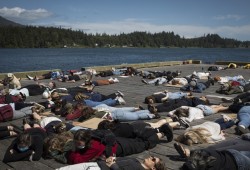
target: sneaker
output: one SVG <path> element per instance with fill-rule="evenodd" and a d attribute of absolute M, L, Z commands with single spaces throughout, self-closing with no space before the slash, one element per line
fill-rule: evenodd
<path fill-rule="evenodd" d="M 107 80 L 112 81 L 113 81 L 115 80 L 111 77 Z"/>
<path fill-rule="evenodd" d="M 155 83 L 155 86 L 158 86 L 159 85 L 159 81 L 158 79 Z"/>
<path fill-rule="evenodd" d="M 114 83 L 118 83 L 120 81 L 116 78 L 114 78 L 113 81 Z"/>
<path fill-rule="evenodd" d="M 179 118 L 178 122 L 181 124 L 179 125 L 186 128 L 190 127 L 189 123 L 185 120 L 183 118 Z"/>
<path fill-rule="evenodd" d="M 159 129 L 159 132 L 163 133 L 165 137 L 166 135 L 168 142 L 171 142 L 173 139 L 173 131 L 172 127 L 168 124 L 166 124 L 162 125 Z"/>
<path fill-rule="evenodd" d="M 118 96 L 124 97 L 124 94 L 120 91 L 118 90 L 117 92 Z"/>
<path fill-rule="evenodd" d="M 26 76 L 29 80 L 33 80 L 34 78 L 34 77 L 27 75 Z"/>
<path fill-rule="evenodd" d="M 148 84 L 149 83 L 145 80 L 143 79 L 141 80 L 144 84 Z"/>
<path fill-rule="evenodd" d="M 126 104 L 125 100 L 121 97 L 118 97 L 114 100 L 117 100 L 120 105 L 125 105 Z"/>
<path fill-rule="evenodd" d="M 230 117 L 225 114 L 221 114 L 221 115 L 224 120 L 224 122 L 228 122 L 228 121 L 232 120 Z"/>
<path fill-rule="evenodd" d="M 239 125 L 238 127 L 239 131 L 243 134 L 249 133 L 250 132 L 249 129 L 242 125 Z"/>

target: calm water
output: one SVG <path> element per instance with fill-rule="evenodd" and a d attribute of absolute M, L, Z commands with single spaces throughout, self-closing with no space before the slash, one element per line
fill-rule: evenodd
<path fill-rule="evenodd" d="M 39 70 L 55 69 L 56 68 L 64 70 L 73 69 L 78 69 L 82 67 L 110 65 L 128 63 L 158 62 L 161 61 L 183 61 L 189 59 L 201 60 L 205 63 L 211 63 L 217 61 L 245 61 L 250 62 L 250 49 L 219 49 L 183 48 L 167 48 L 155 49 L 147 48 L 149 49 L 141 48 L 109 48 L 82 49 L 64 48 L 59 49 L 0 49 L 0 73 Z"/>

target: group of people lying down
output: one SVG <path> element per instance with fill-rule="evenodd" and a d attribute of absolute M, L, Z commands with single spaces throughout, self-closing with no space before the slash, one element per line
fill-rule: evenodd
<path fill-rule="evenodd" d="M 56 87 L 55 83 L 50 82 L 48 85 L 35 84 L 22 87 L 28 90 L 22 90 L 22 88 L 14 88 L 10 91 L 2 90 L 0 98 L 0 114 L 6 116 L 1 116 L 0 121 L 8 121 L 23 118 L 23 131 L 13 125 L 0 126 L 0 139 L 5 139 L 11 137 L 16 137 L 6 151 L 3 159 L 3 163 L 19 161 L 37 161 L 42 158 L 47 159 L 53 159 L 65 164 L 76 164 L 90 162 L 95 162 L 98 167 L 102 169 L 165 169 L 165 163 L 159 158 L 151 155 L 142 161 L 132 158 L 126 156 L 139 153 L 153 148 L 158 145 L 156 144 L 175 141 L 173 146 L 184 160 L 183 169 L 224 169 L 228 168 L 239 169 L 243 167 L 247 168 L 249 161 L 250 117 L 249 92 L 245 92 L 231 99 L 222 98 L 222 102 L 231 103 L 226 105 L 222 104 L 211 104 L 205 96 L 197 97 L 193 96 L 193 92 L 203 93 L 194 87 L 215 85 L 215 81 L 208 74 L 208 79 L 205 83 L 195 79 L 194 74 L 184 79 L 189 82 L 181 88 L 181 91 L 171 92 L 166 90 L 154 93 L 145 97 L 144 103 L 148 104 L 147 109 L 140 105 L 135 107 L 125 107 L 124 93 L 119 91 L 106 95 L 82 87 L 60 88 Z M 233 126 L 237 126 L 237 132 L 242 138 L 237 140 L 237 145 L 230 144 L 226 145 L 220 145 L 225 138 L 225 134 L 224 130 Z M 201 124 L 194 126 L 190 126 L 191 122 L 224 111 L 236 113 L 234 116 L 223 114 L 221 118 L 213 121 L 207 121 Z M 95 129 L 80 126 L 80 123 L 95 117 L 103 119 Z M 47 100 L 44 102 L 26 102 L 26 98 L 30 95 L 39 95 L 44 96 L 44 91 L 50 89 L 46 96 Z M 206 144 L 214 144 L 205 149 L 191 151 L 182 144 L 190 145 Z M 183 133 L 179 135 L 175 138 L 173 134 L 175 129 L 186 129 Z M 179 72 L 175 72 L 169 82 L 180 76 Z M 156 123 L 146 122 L 151 119 L 157 119 Z"/>

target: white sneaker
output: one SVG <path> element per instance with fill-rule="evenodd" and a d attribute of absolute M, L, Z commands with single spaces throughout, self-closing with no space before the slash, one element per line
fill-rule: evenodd
<path fill-rule="evenodd" d="M 118 83 L 119 81 L 116 77 L 114 80 L 113 78 L 114 83 Z"/>
<path fill-rule="evenodd" d="M 113 81 L 115 80 L 111 77 L 107 80 L 112 81 Z"/>
<path fill-rule="evenodd" d="M 34 78 L 34 77 L 27 75 L 26 76 L 29 80 L 33 80 Z"/>
<path fill-rule="evenodd" d="M 125 100 L 121 97 L 117 97 L 116 99 L 120 105 L 125 105 L 126 104 Z"/>
<path fill-rule="evenodd" d="M 117 92 L 118 96 L 124 97 L 124 94 L 120 91 L 118 90 Z"/>

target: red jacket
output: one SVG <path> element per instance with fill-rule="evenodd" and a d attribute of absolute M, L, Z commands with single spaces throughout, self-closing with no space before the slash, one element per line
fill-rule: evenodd
<path fill-rule="evenodd" d="M 105 150 L 106 146 L 101 143 L 100 141 L 92 139 L 90 148 L 89 148 L 84 152 L 75 151 L 70 152 L 69 156 L 68 157 L 68 161 L 70 164 L 74 164 L 87 162 L 92 161 L 101 156 Z M 112 153 L 116 153 L 117 145 L 117 144 L 112 147 Z"/>

